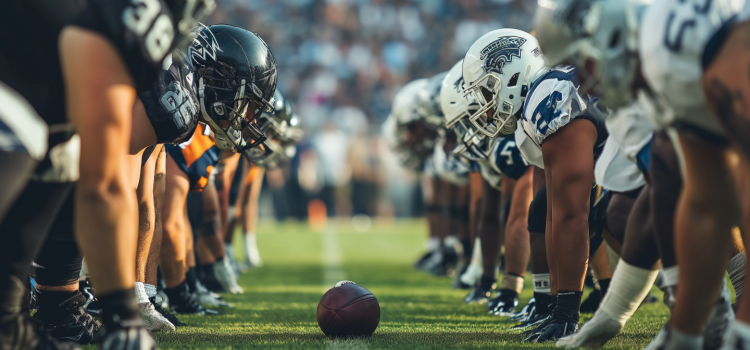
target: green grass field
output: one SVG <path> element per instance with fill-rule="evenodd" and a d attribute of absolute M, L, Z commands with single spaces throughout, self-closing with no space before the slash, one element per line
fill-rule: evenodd
<path fill-rule="evenodd" d="M 178 328 L 178 332 L 155 334 L 161 348 L 196 349 L 262 348 L 267 349 L 375 349 L 388 348 L 411 349 L 462 348 L 554 348 L 553 344 L 521 344 L 522 334 L 507 331 L 514 323 L 487 314 L 485 305 L 467 305 L 461 302 L 467 291 L 451 290 L 451 279 L 430 276 L 413 270 L 410 265 L 422 252 L 426 229 L 422 221 L 412 221 L 400 221 L 392 225 L 376 225 L 367 233 L 355 233 L 348 225 L 340 223 L 322 233 L 314 233 L 303 223 L 262 223 L 259 228 L 258 243 L 266 265 L 242 276 L 240 282 L 246 293 L 242 295 L 226 295 L 225 299 L 234 304 L 234 309 L 225 309 L 223 315 L 214 317 L 180 316 L 189 326 Z M 379 327 L 370 339 L 330 340 L 323 335 L 316 322 L 316 306 L 323 293 L 337 281 L 343 279 L 352 280 L 372 291 L 381 303 L 381 318 Z M 660 302 L 643 306 L 620 334 L 607 345 L 606 349 L 642 349 L 656 334 L 667 318 L 669 312 Z M 529 277 L 521 299 L 522 306 L 531 296 L 533 290 Z M 583 321 L 593 316 L 587 313 Z"/>

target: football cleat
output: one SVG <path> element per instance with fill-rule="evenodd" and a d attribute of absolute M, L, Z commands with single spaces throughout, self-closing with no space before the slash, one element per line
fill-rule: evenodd
<path fill-rule="evenodd" d="M 79 290 L 87 299 L 86 303 L 82 306 L 87 313 L 97 316 L 101 315 L 101 309 L 99 305 L 98 301 L 95 296 L 95 291 L 91 285 L 89 278 L 79 281 Z"/>
<path fill-rule="evenodd" d="M 554 309 L 550 318 L 546 321 L 544 326 L 540 326 L 537 330 L 527 337 L 524 341 L 529 342 L 540 342 L 555 341 L 563 337 L 569 336 L 578 330 L 579 317 L 579 313 L 577 309 L 573 310 L 569 310 L 558 306 Z"/>
<path fill-rule="evenodd" d="M 702 345 L 698 342 L 696 343 L 692 343 L 681 342 L 671 335 L 672 332 L 669 321 L 667 323 L 652 341 L 644 350 L 698 350 L 703 349 Z"/>
<path fill-rule="evenodd" d="M 74 296 L 62 302 L 55 308 L 41 307 L 34 317 L 41 325 L 43 329 L 49 333 L 52 338 L 65 341 L 72 341 L 81 344 L 91 344 L 96 343 L 95 334 L 101 327 L 101 323 L 83 309 L 88 299 L 80 293 L 76 293 Z"/>
<path fill-rule="evenodd" d="M 159 295 L 150 298 L 149 299 L 155 310 L 169 322 L 176 327 L 186 326 L 186 324 L 182 322 L 173 314 L 169 311 L 164 308 Z"/>
<path fill-rule="evenodd" d="M 524 322 L 528 319 L 529 315 L 535 311 L 536 306 L 536 302 L 533 296 L 529 301 L 520 311 L 513 313 L 510 317 L 511 321 L 512 320 Z"/>
<path fill-rule="evenodd" d="M 488 306 L 490 306 L 490 313 L 497 316 L 508 317 L 515 313 L 516 309 L 518 305 L 518 294 L 514 290 L 502 289 L 497 292 L 497 296 L 488 302 Z"/>
<path fill-rule="evenodd" d="M 735 314 L 732 307 L 730 293 L 726 286 L 725 281 L 719 299 L 710 312 L 703 334 L 703 349 L 710 350 L 721 348 L 722 344 L 727 342 L 731 326 L 735 319 Z"/>
<path fill-rule="evenodd" d="M 15 276 L 7 276 L 0 281 L 0 345 L 2 349 L 27 350 L 80 350 L 80 346 L 72 342 L 60 342 L 50 337 L 48 333 L 41 329 L 38 323 L 31 319 L 22 304 L 28 301 L 27 293 L 29 292 L 23 282 Z"/>
<path fill-rule="evenodd" d="M 228 259 L 224 258 L 221 262 L 218 261 L 213 265 L 214 273 L 217 279 L 221 285 L 223 289 L 233 294 L 241 294 L 245 291 L 238 285 L 236 276 L 234 272 Z"/>
<path fill-rule="evenodd" d="M 479 280 L 483 274 L 483 269 L 481 266 L 470 264 L 469 265 L 464 273 L 460 275 L 459 279 L 463 283 L 470 286 L 474 286 Z"/>
<path fill-rule="evenodd" d="M 211 307 L 227 307 L 231 309 L 232 305 L 222 300 L 209 291 L 208 289 L 199 282 L 198 285 L 198 290 L 192 293 L 193 297 L 199 304 Z"/>
<path fill-rule="evenodd" d="M 624 325 L 611 317 L 603 311 L 599 310 L 595 314 L 592 319 L 585 323 L 578 332 L 562 338 L 557 341 L 556 345 L 568 348 L 576 348 L 580 347 L 587 348 L 600 348 L 621 331 Z"/>
<path fill-rule="evenodd" d="M 154 305 L 150 302 L 146 302 L 144 303 L 139 303 L 139 311 L 147 329 L 151 332 L 168 331 L 175 331 L 175 326 L 160 313 L 155 309 Z"/>
<path fill-rule="evenodd" d="M 170 305 L 172 311 L 176 314 L 208 315 L 218 315 L 221 313 L 212 309 L 207 309 L 197 303 L 195 299 L 191 296 L 182 300 L 172 300 Z"/>
<path fill-rule="evenodd" d="M 101 346 L 101 350 L 156 350 L 157 346 L 152 336 L 139 318 L 138 322 L 122 320 L 117 323 L 117 325 L 109 325 L 105 328 L 106 332 L 102 339 Z"/>
<path fill-rule="evenodd" d="M 464 303 L 477 303 L 482 304 L 486 303 L 489 299 L 492 291 L 496 285 L 494 278 L 488 278 L 483 276 L 475 287 L 464 299 Z"/>
<path fill-rule="evenodd" d="M 421 270 L 425 270 L 425 266 L 430 259 L 431 259 L 434 252 L 435 251 L 428 251 L 419 258 L 413 265 L 415 269 Z"/>

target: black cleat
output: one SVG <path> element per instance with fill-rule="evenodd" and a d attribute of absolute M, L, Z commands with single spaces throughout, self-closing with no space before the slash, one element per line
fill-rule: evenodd
<path fill-rule="evenodd" d="M 158 312 L 171 323 L 176 327 L 186 326 L 186 324 L 182 322 L 173 314 L 169 311 L 163 308 L 161 302 L 157 302 L 156 297 L 152 297 L 148 300 L 154 305 L 154 309 Z"/>
<path fill-rule="evenodd" d="M 524 340 L 526 342 L 539 342 L 554 341 L 572 334 L 578 330 L 579 317 L 580 315 L 577 309 L 575 310 L 571 310 L 558 306 L 553 311 L 551 316 L 547 321 Z"/>
<path fill-rule="evenodd" d="M 24 283 L 15 276 L 5 276 L 0 281 L 0 347 L 4 349 L 25 350 L 80 350 L 80 345 L 70 342 L 59 342 L 49 337 L 47 333 L 39 327 L 38 323 L 32 320 L 28 315 L 29 291 Z"/>
<path fill-rule="evenodd" d="M 88 299 L 78 291 L 75 295 L 57 305 L 44 305 L 40 307 L 34 318 L 40 323 L 42 328 L 49 333 L 52 338 L 65 341 L 72 341 L 81 344 L 92 344 L 96 342 L 95 338 L 95 334 L 101 327 L 101 323 L 83 309 Z M 44 298 L 44 292 L 40 292 L 40 299 Z"/>
<path fill-rule="evenodd" d="M 87 313 L 97 316 L 101 316 L 101 308 L 98 301 L 95 296 L 95 291 L 91 285 L 90 281 L 91 280 L 87 278 L 86 280 L 79 281 L 79 290 L 83 296 L 87 299 L 86 303 L 82 306 Z"/>
<path fill-rule="evenodd" d="M 415 269 L 421 270 L 425 270 L 425 266 L 426 264 L 431 258 L 434 251 L 428 251 L 419 258 L 413 265 Z"/>
<path fill-rule="evenodd" d="M 211 309 L 207 309 L 202 306 L 196 302 L 192 295 L 190 295 L 184 299 L 178 299 L 174 298 L 170 299 L 170 307 L 172 311 L 176 314 L 208 315 L 218 315 L 221 313 L 219 311 Z"/>
<path fill-rule="evenodd" d="M 145 326 L 140 318 L 129 320 L 125 320 L 110 324 L 105 328 L 106 332 L 101 341 L 101 350 L 156 350 L 157 346 L 152 336 Z"/>
<path fill-rule="evenodd" d="M 494 278 L 482 276 L 478 284 L 464 299 L 464 303 L 477 303 L 481 304 L 485 303 L 489 300 L 491 292 L 496 286 Z"/>
<path fill-rule="evenodd" d="M 535 311 L 536 306 L 536 302 L 533 296 L 529 301 L 520 311 L 513 313 L 510 317 L 511 320 L 515 320 L 520 322 L 524 322 L 528 319 L 529 315 Z"/>
<path fill-rule="evenodd" d="M 491 303 L 490 313 L 494 315 L 499 316 L 505 317 L 512 316 L 515 312 L 518 305 L 518 294 L 514 290 L 502 289 L 498 291 L 498 292 L 495 298 L 488 302 L 488 307 Z"/>

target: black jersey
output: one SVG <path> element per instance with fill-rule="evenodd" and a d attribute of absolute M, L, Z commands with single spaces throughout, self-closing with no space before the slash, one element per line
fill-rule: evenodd
<path fill-rule="evenodd" d="M 5 41 L 0 47 L 0 79 L 24 96 L 48 124 L 66 123 L 63 81 L 59 55 L 58 41 L 61 31 L 68 26 L 77 26 L 103 35 L 117 48 L 139 90 L 150 87 L 160 70 L 162 61 L 170 49 L 177 31 L 169 9 L 162 0 L 0 0 L 0 29 Z"/>
<path fill-rule="evenodd" d="M 164 69 L 158 75 L 157 79 L 149 88 L 139 92 L 139 97 L 143 103 L 148 117 L 155 131 L 158 143 L 181 143 L 188 140 L 192 135 L 198 123 L 200 110 L 197 95 L 197 89 L 194 69 L 190 61 L 180 52 L 176 50 L 173 54 L 168 55 L 163 62 Z"/>

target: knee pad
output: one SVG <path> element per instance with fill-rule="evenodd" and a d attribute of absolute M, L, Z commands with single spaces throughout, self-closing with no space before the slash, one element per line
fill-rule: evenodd
<path fill-rule="evenodd" d="M 539 189 L 529 207 L 528 222 L 528 231 L 535 233 L 545 233 L 546 225 L 547 203 L 546 184 Z"/>

